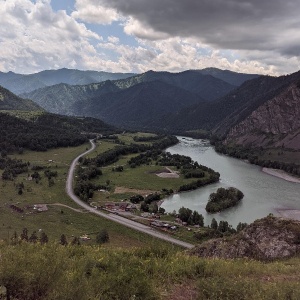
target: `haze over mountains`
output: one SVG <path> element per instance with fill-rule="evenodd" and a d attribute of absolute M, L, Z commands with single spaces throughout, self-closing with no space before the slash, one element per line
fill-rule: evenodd
<path fill-rule="evenodd" d="M 24 75 L 11 72 L 6 73 L 0 72 L 0 85 L 8 89 L 14 93 L 19 95 L 23 93 L 27 93 L 37 89 L 61 83 L 64 83 L 72 85 L 80 85 L 99 82 L 107 80 L 113 80 L 126 78 L 135 75 L 132 73 L 115 73 L 92 71 L 84 71 L 80 70 L 63 68 L 58 70 L 47 70 L 43 71 L 33 74 Z"/>

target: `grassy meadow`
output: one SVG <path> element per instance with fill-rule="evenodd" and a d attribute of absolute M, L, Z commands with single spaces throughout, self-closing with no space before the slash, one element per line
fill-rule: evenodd
<path fill-rule="evenodd" d="M 148 236 L 104 219 L 87 213 L 79 207 L 68 197 L 65 191 L 66 178 L 70 163 L 75 157 L 91 146 L 88 143 L 79 147 L 54 149 L 43 152 L 26 151 L 22 154 L 14 155 L 10 157 L 21 159 L 30 162 L 30 166 L 36 165 L 49 167 L 51 171 L 57 171 L 58 176 L 54 178 L 54 185 L 50 186 L 43 170 L 39 172 L 42 178 L 37 184 L 34 180 L 28 181 L 28 174 L 21 174 L 13 181 L 0 180 L 0 240 L 9 240 L 16 230 L 19 235 L 26 226 L 30 234 L 35 231 L 43 230 L 48 236 L 50 241 L 59 241 L 61 234 L 65 234 L 68 240 L 73 239 L 73 236 L 80 236 L 84 234 L 89 234 L 92 239 L 90 243 L 94 243 L 96 234 L 102 229 L 106 228 L 108 230 L 110 241 L 106 246 L 128 247 L 150 245 L 154 243 L 165 244 L 164 242 L 156 240 Z M 12 210 L 9 206 L 12 204 L 22 208 L 39 204 L 48 204 L 48 211 L 37 213 L 33 213 L 34 209 L 24 209 L 24 213 L 19 213 Z M 106 151 L 117 144 L 106 142 L 102 142 L 97 145 L 96 151 L 90 155 L 92 155 L 98 151 Z M 18 195 L 17 184 L 22 182 L 24 184 L 23 195 Z M 33 170 L 28 173 L 32 174 Z"/>
<path fill-rule="evenodd" d="M 97 192 L 94 193 L 93 202 L 97 203 L 100 205 L 108 201 L 118 201 L 127 199 L 133 195 L 140 194 L 144 195 L 153 192 L 159 192 L 163 189 L 171 189 L 175 191 L 182 185 L 195 181 L 195 178 L 185 179 L 183 175 L 178 178 L 163 178 L 156 175 L 156 174 L 164 169 L 164 167 L 155 164 L 154 160 L 152 164 L 138 166 L 135 168 L 131 168 L 128 163 L 128 160 L 133 157 L 139 154 L 128 154 L 120 157 L 118 161 L 110 165 L 101 168 L 103 174 L 99 177 L 92 182 L 96 184 L 106 185 L 108 181 L 110 189 L 109 193 Z M 101 140 L 97 142 L 97 146 L 95 151 L 87 156 L 91 158 L 95 157 L 99 153 L 103 152 L 117 146 L 114 142 L 106 140 Z M 147 133 L 141 133 L 135 134 L 127 133 L 118 135 L 119 140 L 120 140 L 126 144 L 137 143 L 146 143 L 144 142 L 135 142 L 133 139 L 134 136 L 153 136 L 153 134 Z M 124 170 L 121 172 L 112 171 L 115 166 L 123 166 Z M 115 193 L 116 189 L 120 190 L 121 189 L 127 190 L 123 193 L 119 192 Z M 176 167 L 169 167 L 174 171 L 176 171 Z M 129 191 L 131 188 L 132 192 Z"/>
<path fill-rule="evenodd" d="M 8 289 L 12 299 L 71 300 L 75 299 L 88 300 L 105 299 L 109 300 L 114 299 L 127 300 L 131 299 L 148 300 L 180 300 L 184 299 L 237 300 L 284 300 L 289 299 L 296 300 L 300 298 L 300 280 L 299 258 L 295 258 L 267 263 L 244 259 L 231 260 L 213 259 L 206 259 L 190 256 L 183 252 L 177 252 L 160 246 L 131 249 L 110 249 L 102 247 L 84 246 L 64 246 L 51 244 L 45 245 L 23 243 L 13 246 L 9 246 L 0 243 L 0 252 L 3 259 L 0 268 L 0 299 L 2 293 L 3 299 Z"/>

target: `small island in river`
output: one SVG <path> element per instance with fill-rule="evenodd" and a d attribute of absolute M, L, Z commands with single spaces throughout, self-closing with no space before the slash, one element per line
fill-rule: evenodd
<path fill-rule="evenodd" d="M 208 202 L 206 206 L 206 211 L 210 213 L 214 213 L 219 212 L 228 208 L 235 206 L 244 196 L 244 195 L 241 191 L 236 188 L 232 187 L 230 187 L 227 189 L 220 187 L 222 188 L 218 188 L 217 192 L 213 193 L 210 194 Z"/>

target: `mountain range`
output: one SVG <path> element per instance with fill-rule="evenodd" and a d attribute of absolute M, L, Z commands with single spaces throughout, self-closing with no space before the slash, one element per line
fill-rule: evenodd
<path fill-rule="evenodd" d="M 223 140 L 225 144 L 252 147 L 285 147 L 291 149 L 300 149 L 300 90 L 300 71 L 289 75 L 276 77 L 251 74 L 244 74 L 212 68 L 201 70 L 190 70 L 178 73 L 160 72 L 150 71 L 123 79 L 105 81 L 84 85 L 73 85 L 61 83 L 35 90 L 22 96 L 33 100 L 41 107 L 47 111 L 61 114 L 79 116 L 87 116 L 100 119 L 112 125 L 126 129 L 157 131 L 171 133 L 184 133 L 197 130 L 204 130 Z"/>
<path fill-rule="evenodd" d="M 167 131 L 180 132 L 192 130 L 204 129 L 209 131 L 219 138 L 224 139 L 226 144 L 236 144 L 247 147 L 284 147 L 292 149 L 300 149 L 300 109 L 300 71 L 292 74 L 278 77 L 263 76 L 247 81 L 233 91 L 211 103 L 200 104 L 189 107 L 175 114 L 166 116 L 161 126 Z"/>
<path fill-rule="evenodd" d="M 18 74 L 10 71 L 6 73 L 0 72 L 0 85 L 8 89 L 14 93 L 18 95 L 23 93 L 27 93 L 40 88 L 57 84 L 64 83 L 72 85 L 82 85 L 86 84 L 95 83 L 108 80 L 114 80 L 121 79 L 133 76 L 133 73 L 115 73 L 92 71 L 84 71 L 80 70 L 63 68 L 64 69 L 52 70 L 47 70 L 43 71 L 33 74 Z"/>
<path fill-rule="evenodd" d="M 158 72 L 150 71 L 124 79 L 110 81 L 112 80 L 85 85 L 75 85 L 59 84 L 39 89 L 29 93 L 22 94 L 22 96 L 33 100 L 46 110 L 55 113 L 60 113 L 70 115 L 81 115 L 99 118 L 113 125 L 126 128 L 155 130 L 160 128 L 161 118 L 166 115 L 174 114 L 187 107 L 198 104 L 204 105 L 205 102 L 212 102 L 234 90 L 238 84 L 246 80 L 257 77 L 259 75 L 237 73 L 214 69 L 206 69 L 202 70 L 190 70 L 178 73 L 162 72 Z M 210 73 L 217 74 L 217 77 L 210 75 Z M 236 85 L 232 84 L 234 81 Z"/>

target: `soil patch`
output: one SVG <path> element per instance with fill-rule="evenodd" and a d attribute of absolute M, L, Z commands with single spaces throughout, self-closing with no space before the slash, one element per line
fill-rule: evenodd
<path fill-rule="evenodd" d="M 144 196 L 148 195 L 149 194 L 157 192 L 158 191 L 148 190 L 141 190 L 129 188 L 123 187 L 116 187 L 114 193 L 115 194 L 122 194 L 127 193 L 138 194 Z"/>
<path fill-rule="evenodd" d="M 179 177 L 179 173 L 178 171 L 174 171 L 171 169 L 167 167 L 161 172 L 160 173 L 156 173 L 157 176 L 163 178 L 179 178 L 180 176 Z"/>

